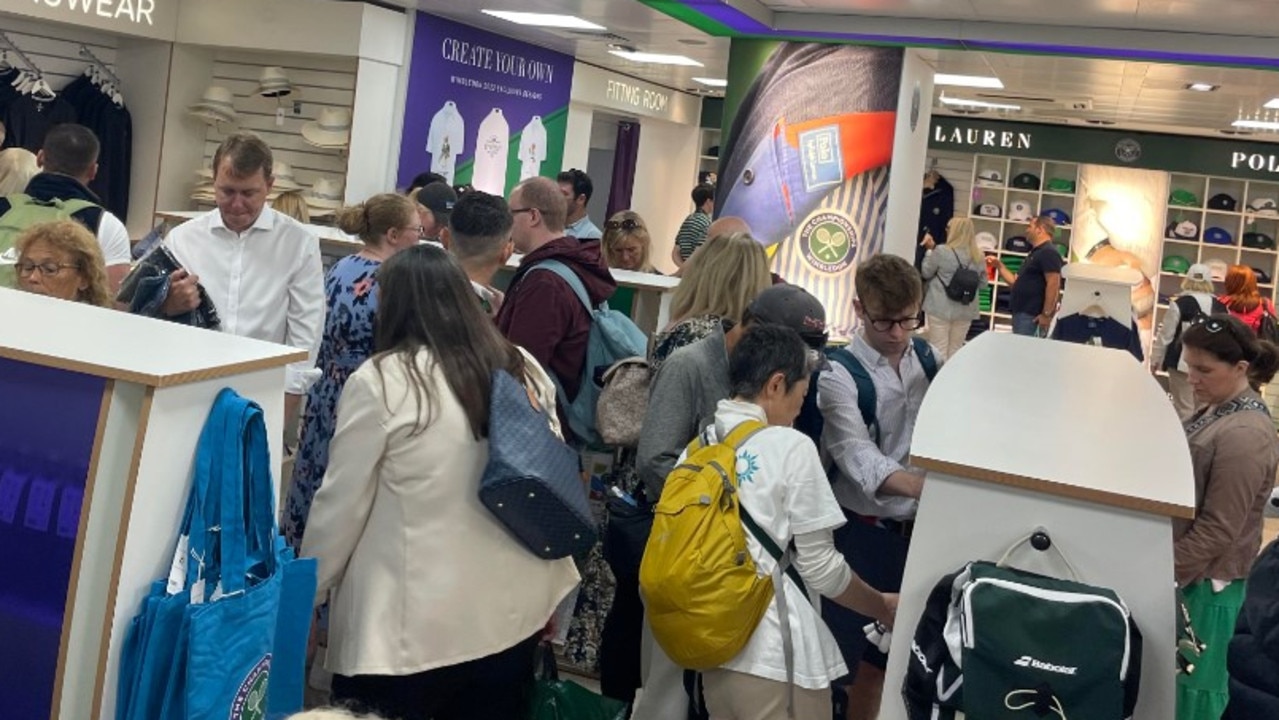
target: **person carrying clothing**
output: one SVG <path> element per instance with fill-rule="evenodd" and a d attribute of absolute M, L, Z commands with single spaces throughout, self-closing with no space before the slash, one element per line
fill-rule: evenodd
<path fill-rule="evenodd" d="M 94 234 L 99 244 L 106 267 L 108 292 L 114 295 L 128 271 L 132 260 L 130 239 L 124 224 L 114 215 L 102 207 L 102 200 L 87 187 L 97 175 L 100 143 L 93 131 L 81 125 L 66 123 L 53 126 L 48 132 L 36 159 L 41 171 L 29 180 L 23 192 L 0 198 L 0 251 L 9 250 L 17 234 L 34 224 L 61 219 L 57 210 L 47 207 L 52 202 L 66 203 L 70 219 L 78 221 Z"/>
<path fill-rule="evenodd" d="M 817 405 L 823 419 L 821 450 L 830 470 L 835 494 L 850 521 L 835 532 L 835 543 L 856 572 L 874 587 L 892 592 L 900 588 L 911 531 L 924 481 L 924 472 L 907 466 L 915 423 L 938 360 L 937 351 L 911 335 L 918 326 L 923 287 L 918 273 L 908 261 L 892 255 L 876 255 L 857 267 L 854 309 L 861 324 L 846 350 L 869 376 L 876 394 L 874 427 L 869 427 L 858 403 L 858 383 L 843 362 L 833 361 L 818 377 Z M 823 616 L 836 636 L 851 672 L 847 679 L 836 684 L 847 693 L 847 718 L 872 718 L 877 715 L 887 657 L 869 643 L 863 629 L 871 619 L 824 600 Z"/>
<path fill-rule="evenodd" d="M 510 283 L 505 300 L 497 315 L 498 329 L 512 342 L 525 348 L 556 380 L 562 390 L 558 395 L 557 410 L 569 436 L 566 406 L 576 398 L 581 386 L 592 319 L 579 297 L 567 281 L 551 271 L 533 271 L 540 264 L 553 260 L 566 265 L 582 283 L 592 306 L 597 307 L 612 296 L 617 286 L 603 258 L 600 241 L 581 241 L 565 233 L 566 202 L 554 180 L 535 176 L 520 183 L 512 190 L 509 202 L 514 221 L 511 235 L 515 248 L 523 257 Z"/>
<path fill-rule="evenodd" d="M 1196 407 L 1194 393 L 1187 376 L 1188 370 L 1182 351 L 1181 336 L 1194 320 L 1202 316 L 1226 313 L 1226 307 L 1214 297 L 1214 288 L 1209 267 L 1203 264 L 1194 264 L 1188 270 L 1181 284 L 1182 292 L 1170 301 L 1152 341 L 1150 369 L 1152 373 L 1162 370 L 1167 371 L 1171 398 L 1180 419 L 1184 421 L 1193 413 Z"/>
<path fill-rule="evenodd" d="M 952 357 L 965 343 L 973 321 L 979 317 L 980 307 L 975 297 L 967 304 L 951 299 L 946 290 L 954 281 L 956 273 L 963 267 L 977 272 L 979 278 L 977 288 L 978 292 L 988 284 L 984 263 L 984 254 L 975 242 L 975 230 L 971 218 L 953 218 L 946 226 L 947 243 L 938 247 L 931 234 L 925 234 L 922 244 L 926 251 L 923 259 L 921 273 L 927 284 L 923 302 L 923 310 L 928 323 L 924 335 L 937 348 L 944 359 Z"/>
<path fill-rule="evenodd" d="M 794 547 L 793 563 L 808 590 L 891 627 L 898 597 L 876 591 L 861 579 L 836 549 L 832 531 L 846 522 L 811 439 L 791 427 L 807 393 L 810 375 L 821 358 L 792 328 L 765 323 L 751 326 L 735 346 L 728 361 L 731 398 L 718 402 L 713 425 L 705 430 L 706 442 L 721 442 L 744 422 L 765 424 L 736 448 L 736 470 L 741 508 L 779 548 Z M 706 708 L 714 720 L 829 720 L 832 713 L 830 682 L 846 672 L 837 643 L 802 589 L 790 579 L 782 577 L 785 608 L 774 598 L 744 648 L 728 662 L 703 674 Z M 777 560 L 750 532 L 746 544 L 759 574 L 770 575 Z M 788 662 L 784 634 L 789 630 L 791 651 Z"/>

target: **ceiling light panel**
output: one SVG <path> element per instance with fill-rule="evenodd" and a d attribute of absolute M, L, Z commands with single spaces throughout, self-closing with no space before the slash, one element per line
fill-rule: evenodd
<path fill-rule="evenodd" d="M 954 74 L 944 73 L 936 73 L 934 77 L 934 85 L 994 89 L 1004 89 L 1004 85 L 998 77 Z"/>
<path fill-rule="evenodd" d="M 633 62 L 650 64 L 698 67 L 704 67 L 703 63 L 683 55 L 623 51 L 619 50 L 611 50 L 610 54 Z"/>
<path fill-rule="evenodd" d="M 698 83 L 712 87 L 721 88 L 726 87 L 728 83 L 727 79 L 716 78 L 694 77 L 693 80 Z"/>
<path fill-rule="evenodd" d="M 603 31 L 607 29 L 604 26 L 570 15 L 521 12 L 483 9 L 482 13 L 510 22 L 522 25 L 537 27 Z"/>

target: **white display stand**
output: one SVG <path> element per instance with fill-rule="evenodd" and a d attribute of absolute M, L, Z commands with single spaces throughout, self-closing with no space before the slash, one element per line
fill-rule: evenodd
<path fill-rule="evenodd" d="M 1109 317 L 1127 325 L 1132 322 L 1132 288 L 1141 283 L 1143 277 L 1138 270 L 1127 267 L 1107 267 L 1080 262 L 1068 264 L 1061 272 L 1066 281 L 1058 317 L 1064 317 L 1079 313 Z"/>
<path fill-rule="evenodd" d="M 305 359 L 306 353 L 297 349 L 0 288 L 0 358 L 18 363 L 10 368 L 31 366 L 102 379 L 102 394 L 70 574 L 51 717 L 72 720 L 114 717 L 117 679 L 121 648 L 130 622 L 153 581 L 167 573 L 186 500 L 198 436 L 217 393 L 227 386 L 263 406 L 275 474 L 279 475 L 286 364 Z"/>
<path fill-rule="evenodd" d="M 1188 446 L 1175 413 L 1159 387 L 1126 352 L 988 332 L 972 341 L 945 366 L 927 393 L 914 433 L 911 464 L 928 471 L 906 568 L 889 661 L 881 720 L 904 720 L 905 710 L 900 692 L 914 634 L 928 593 L 942 577 L 974 559 L 997 561 L 1011 544 L 1041 526 L 1077 569 L 1082 582 L 1112 588 L 1125 600 L 1144 636 L 1143 668 L 1136 720 L 1167 720 L 1175 715 L 1175 636 L 1172 518 L 1192 518 L 1196 502 Z M 1013 556 L 1014 566 L 1061 577 L 1061 567 L 1027 548 Z"/>

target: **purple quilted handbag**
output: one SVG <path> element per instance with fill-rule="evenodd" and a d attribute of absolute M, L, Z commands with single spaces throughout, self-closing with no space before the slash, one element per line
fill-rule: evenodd
<path fill-rule="evenodd" d="M 517 539 L 534 554 L 546 559 L 557 559 L 584 552 L 596 542 L 596 531 L 581 475 L 577 453 L 553 433 L 546 415 L 531 404 L 527 389 L 509 373 L 499 370 L 493 373 L 489 426 L 489 460 L 480 481 L 479 499 Z"/>

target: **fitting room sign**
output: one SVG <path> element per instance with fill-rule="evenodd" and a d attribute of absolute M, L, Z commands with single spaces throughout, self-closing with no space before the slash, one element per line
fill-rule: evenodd
<path fill-rule="evenodd" d="M 585 64 L 575 63 L 571 98 L 576 102 L 613 109 L 638 117 L 649 117 L 684 124 L 696 123 L 700 118 L 700 102 L 696 97 Z"/>
<path fill-rule="evenodd" d="M 8 11 L 19 14 L 57 22 L 112 31 L 119 33 L 168 40 L 174 40 L 176 34 L 177 0 L 26 0 L 22 2 L 6 2 Z"/>
<path fill-rule="evenodd" d="M 976 153 L 1137 168 L 1279 182 L 1279 144 L 1264 143 L 1059 125 L 1010 122 L 934 115 L 929 140 L 929 148 L 937 150 L 958 150 Z"/>

